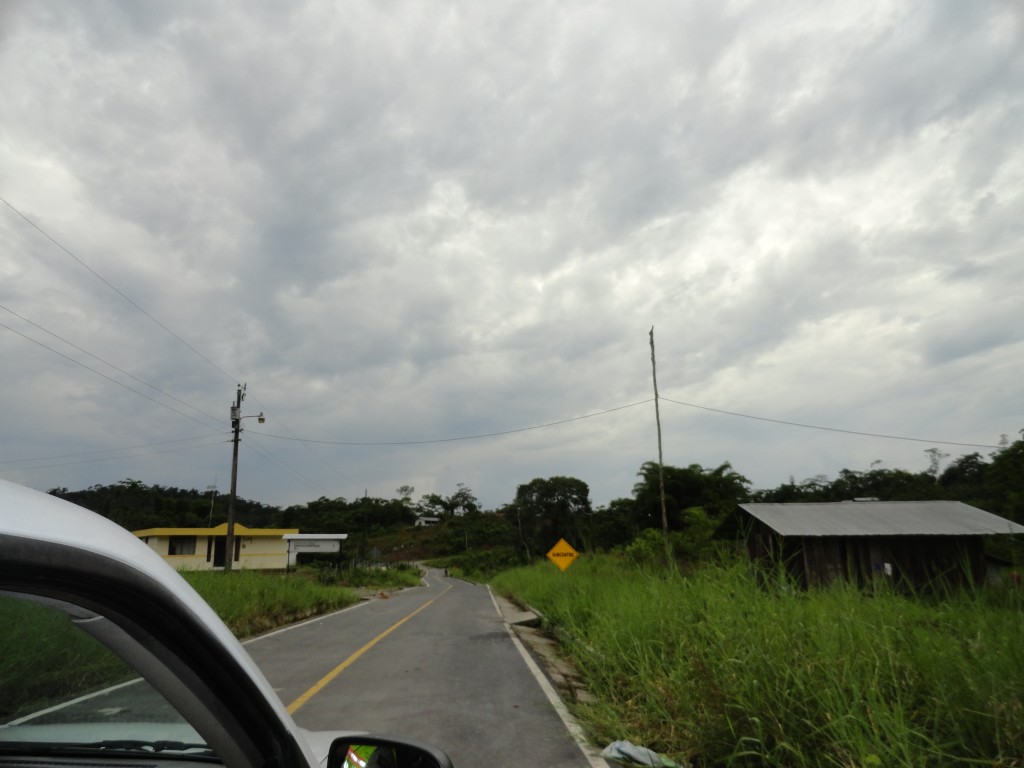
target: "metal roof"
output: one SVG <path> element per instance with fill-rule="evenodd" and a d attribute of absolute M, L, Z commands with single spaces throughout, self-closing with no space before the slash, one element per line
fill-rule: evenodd
<path fill-rule="evenodd" d="M 782 536 L 876 536 L 931 535 L 965 536 L 1007 534 L 1024 534 L 1023 526 L 982 510 L 957 501 L 945 501 L 855 502 L 851 501 L 826 503 L 761 503 L 739 504 L 741 508 Z"/>

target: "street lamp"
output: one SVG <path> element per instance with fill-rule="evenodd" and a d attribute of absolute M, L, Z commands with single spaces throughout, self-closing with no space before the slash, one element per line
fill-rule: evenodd
<path fill-rule="evenodd" d="M 237 485 L 238 451 L 241 430 L 241 419 L 246 418 L 257 418 L 259 423 L 265 423 L 265 418 L 262 412 L 255 416 L 241 416 L 241 404 L 245 397 L 246 384 L 242 384 L 237 387 L 236 400 L 231 407 L 230 413 L 233 432 L 233 456 L 226 536 L 225 541 L 225 571 L 231 571 L 234 557 L 234 528 L 235 524 L 234 513 Z"/>

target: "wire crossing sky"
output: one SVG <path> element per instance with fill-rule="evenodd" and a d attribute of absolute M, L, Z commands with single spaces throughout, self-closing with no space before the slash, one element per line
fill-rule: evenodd
<path fill-rule="evenodd" d="M 1008 2 L 862 3 L 573 2 L 536 6 L 497 2 L 290 4 L 97 2 L 85 8 L 47 1 L 5 3 L 0 13 L 5 115 L 0 131 L 0 403 L 0 474 L 36 488 L 79 488 L 126 479 L 196 489 L 230 473 L 229 410 L 237 383 L 249 384 L 243 413 L 267 412 L 266 434 L 244 432 L 239 494 L 281 506 L 332 496 L 393 495 L 399 486 L 447 494 L 465 482 L 488 508 L 511 501 L 518 484 L 563 474 L 587 481 L 596 505 L 630 493 L 641 464 L 657 456 L 647 329 L 656 326 L 665 458 L 674 465 L 732 466 L 759 487 L 873 466 L 924 470 L 932 443 L 952 454 L 990 451 L 1024 427 L 1024 144 L 1024 10 Z"/>

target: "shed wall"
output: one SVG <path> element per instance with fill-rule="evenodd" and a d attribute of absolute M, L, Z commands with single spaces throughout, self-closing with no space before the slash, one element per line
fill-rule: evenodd
<path fill-rule="evenodd" d="M 861 586 L 868 586 L 880 581 L 908 591 L 929 591 L 941 586 L 959 586 L 982 583 L 985 571 L 983 540 L 977 536 L 845 536 L 782 537 L 758 520 L 751 519 L 746 539 L 748 553 L 763 577 L 782 570 L 798 587 L 825 586 L 839 580 L 847 580 Z"/>

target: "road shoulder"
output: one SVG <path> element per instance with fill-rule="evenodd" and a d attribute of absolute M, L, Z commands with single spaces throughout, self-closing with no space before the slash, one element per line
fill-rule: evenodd
<path fill-rule="evenodd" d="M 542 617 L 534 611 L 520 607 L 508 599 L 494 593 L 488 586 L 493 601 L 510 635 L 534 673 L 551 702 L 586 758 L 594 768 L 608 768 L 608 764 L 597 749 L 586 740 L 582 727 L 569 711 L 565 702 L 587 703 L 593 700 L 576 671 L 568 661 L 559 653 L 557 643 L 543 634 L 540 628 Z"/>

